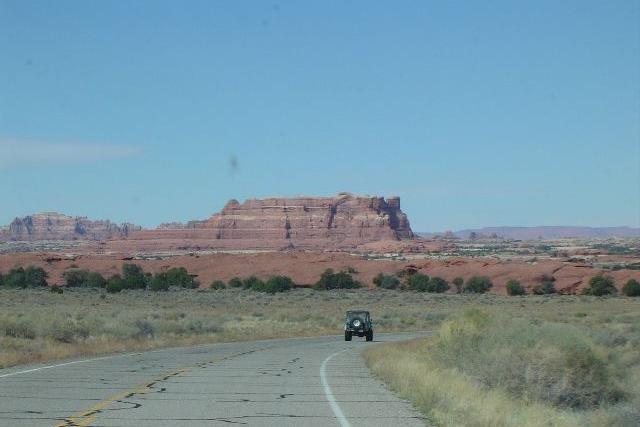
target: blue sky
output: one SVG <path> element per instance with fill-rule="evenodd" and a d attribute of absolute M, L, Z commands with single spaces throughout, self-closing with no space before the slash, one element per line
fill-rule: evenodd
<path fill-rule="evenodd" d="M 227 200 L 276 195 L 330 195 L 342 191 L 374 195 L 399 195 L 415 230 L 428 231 L 502 225 L 640 225 L 640 1 L 437 2 L 372 2 L 358 1 L 308 2 L 14 1 L 0 1 L 0 224 L 36 211 L 54 211 L 152 226 L 161 222 L 205 218 L 222 207 Z"/>

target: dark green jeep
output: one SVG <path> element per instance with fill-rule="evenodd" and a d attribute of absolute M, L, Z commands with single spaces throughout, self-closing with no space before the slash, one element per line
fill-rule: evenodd
<path fill-rule="evenodd" d="M 373 341 L 373 330 L 371 317 L 369 311 L 360 310 L 355 311 L 347 311 L 344 330 L 345 330 L 345 341 L 351 341 L 354 334 L 360 337 L 366 337 L 366 341 Z"/>

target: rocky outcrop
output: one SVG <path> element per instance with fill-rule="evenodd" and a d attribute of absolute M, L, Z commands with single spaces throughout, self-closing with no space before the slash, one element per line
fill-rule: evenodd
<path fill-rule="evenodd" d="M 413 236 L 406 216 L 400 209 L 400 200 L 396 196 L 387 200 L 381 197 L 360 197 L 347 194 L 342 194 L 336 197 L 321 198 L 317 197 L 250 199 L 241 204 L 235 200 L 229 201 L 220 213 L 214 215 L 200 227 L 218 231 L 217 239 L 283 239 L 301 242 L 306 240 L 327 239 L 338 241 L 351 240 L 362 242 L 408 238 Z"/>
<path fill-rule="evenodd" d="M 126 223 L 118 225 L 109 221 L 92 221 L 85 217 L 72 217 L 57 213 L 39 213 L 21 218 L 16 218 L 7 226 L 0 229 L 0 241 L 26 241 L 49 240 L 102 240 L 126 238 L 130 233 L 140 230 L 141 227 Z"/>
<path fill-rule="evenodd" d="M 184 225 L 166 224 L 160 229 L 135 233 L 130 238 L 134 240 L 145 240 L 162 239 L 190 246 L 230 249 L 283 249 L 287 248 L 330 249 L 353 248 L 366 243 L 381 241 L 396 241 L 413 237 L 407 216 L 400 210 L 400 199 L 396 197 L 385 198 L 381 197 L 358 196 L 344 193 L 334 197 L 307 197 L 251 199 L 241 204 L 235 200 L 229 201 L 221 211 L 204 221 L 192 221 Z"/>

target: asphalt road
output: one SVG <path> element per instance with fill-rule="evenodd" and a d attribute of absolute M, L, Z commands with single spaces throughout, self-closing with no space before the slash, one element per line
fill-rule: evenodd
<path fill-rule="evenodd" d="M 60 426 L 160 426 L 228 426 L 234 424 L 260 426 L 424 426 L 425 422 L 410 404 L 397 398 L 371 376 L 360 355 L 361 350 L 376 343 L 367 343 L 357 337 L 351 342 L 345 342 L 341 336 L 230 343 L 119 355 L 47 365 L 0 370 L 0 426 L 15 427 Z M 411 338 L 410 334 L 377 334 L 376 342 Z"/>

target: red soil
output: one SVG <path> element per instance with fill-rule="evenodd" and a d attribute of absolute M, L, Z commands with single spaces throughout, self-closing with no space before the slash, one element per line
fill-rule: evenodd
<path fill-rule="evenodd" d="M 419 260 L 408 262 L 380 260 L 369 260 L 343 253 L 293 252 L 270 252 L 250 254 L 237 254 L 183 255 L 160 260 L 124 260 L 122 255 L 102 255 L 96 254 L 76 255 L 74 259 L 66 259 L 63 254 L 39 253 L 0 254 L 0 272 L 6 272 L 12 267 L 34 265 L 42 267 L 49 273 L 49 284 L 63 284 L 62 273 L 73 266 L 99 272 L 107 277 L 120 272 L 123 263 L 132 262 L 141 265 L 146 270 L 154 273 L 172 267 L 182 266 L 197 277 L 203 287 L 215 280 L 227 281 L 233 277 L 245 277 L 252 275 L 264 278 L 280 274 L 290 276 L 296 283 L 311 284 L 318 280 L 321 273 L 328 268 L 339 270 L 350 267 L 359 272 L 354 276 L 371 287 L 373 277 L 381 272 L 388 274 L 395 273 L 410 264 L 415 266 L 423 273 L 444 278 L 450 281 L 459 276 L 465 279 L 473 275 L 489 276 L 494 284 L 493 292 L 504 293 L 507 280 L 516 278 L 527 287 L 534 286 L 546 276 L 554 276 L 556 287 L 559 291 L 576 292 L 583 288 L 591 277 L 604 270 L 558 261 L 541 261 L 534 264 L 520 261 L 502 261 L 484 258 L 437 260 Z M 613 278 L 619 288 L 630 278 L 640 279 L 640 271 L 634 270 L 605 271 Z"/>

